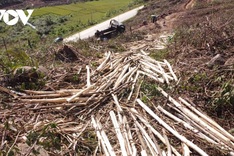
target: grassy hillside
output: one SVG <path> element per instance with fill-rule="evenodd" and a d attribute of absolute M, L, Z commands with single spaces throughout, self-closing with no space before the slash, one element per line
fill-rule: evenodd
<path fill-rule="evenodd" d="M 0 46 L 2 47 L 0 56 L 2 71 L 7 73 L 12 70 L 16 67 L 26 65 L 36 65 L 44 60 L 40 58 L 47 55 L 46 49 L 47 50 L 53 45 L 54 39 L 59 36 L 64 37 L 74 33 L 91 26 L 97 23 L 110 18 L 114 16 L 130 9 L 140 3 L 142 1 L 134 0 L 120 0 L 116 1 L 112 0 L 98 0 L 100 1 L 80 2 L 74 3 L 67 5 L 63 5 L 46 7 L 36 8 L 33 13 L 31 19 L 30 17 L 29 22 L 36 27 L 36 30 L 28 25 L 23 26 L 21 22 L 14 26 L 7 26 L 4 22 L 0 22 L 0 37 L 1 35 Z M 30 58 L 34 60 L 34 61 L 22 59 L 20 55 L 27 56 L 28 59 L 30 56 L 34 56 L 39 50 L 41 57 Z"/>
<path fill-rule="evenodd" d="M 16 26 L 12 27 L 8 26 L 2 22 L 0 24 L 0 35 L 4 38 L 8 45 L 12 42 L 22 42 L 20 43 L 23 48 L 28 47 L 27 40 L 30 40 L 35 49 L 38 43 L 43 39 L 43 45 L 46 36 L 48 42 L 52 43 L 54 38 L 58 36 L 63 36 L 63 37 L 86 28 L 99 22 L 112 17 L 113 16 L 121 13 L 131 8 L 140 2 L 136 0 L 120 0 L 116 1 L 108 0 L 98 0 L 100 1 L 80 2 L 74 3 L 67 5 L 63 5 L 46 7 L 36 8 L 33 13 L 29 21 L 32 24 L 38 29 L 36 30 L 27 25 L 24 27 L 20 21 Z M 1 46 L 3 44 L 0 42 Z"/>

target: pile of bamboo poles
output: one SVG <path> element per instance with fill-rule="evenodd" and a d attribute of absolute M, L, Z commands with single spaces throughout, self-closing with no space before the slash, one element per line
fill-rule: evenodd
<path fill-rule="evenodd" d="M 222 152 L 234 152 L 234 137 L 225 130 L 214 121 L 187 101 L 180 97 L 176 100 L 169 95 L 160 87 L 156 88 L 159 93 L 164 96 L 167 101 L 166 105 L 156 104 L 150 101 L 144 102 L 140 99 L 141 87 L 141 82 L 147 78 L 155 81 L 153 83 L 170 85 L 170 83 L 179 81 L 171 66 L 166 60 L 162 61 L 157 61 L 149 57 L 143 50 L 139 52 L 129 52 L 117 55 L 108 52 L 104 61 L 98 66 L 96 70 L 91 70 L 90 66 L 86 66 L 87 83 L 81 89 L 63 89 L 56 91 L 25 91 L 25 95 L 21 96 L 20 100 L 24 102 L 33 104 L 32 110 L 42 110 L 51 109 L 64 110 L 66 114 L 73 115 L 87 121 L 82 127 L 80 124 L 77 133 L 74 127 L 70 132 L 70 136 L 75 136 L 76 141 L 70 139 L 71 147 L 75 147 L 80 135 L 89 125 L 94 128 L 99 142 L 96 149 L 93 153 L 95 155 L 103 154 L 112 156 L 117 155 L 151 155 L 155 156 L 174 155 L 178 156 L 183 155 L 187 156 L 194 153 L 204 156 L 208 155 L 202 145 L 206 145 Z"/>

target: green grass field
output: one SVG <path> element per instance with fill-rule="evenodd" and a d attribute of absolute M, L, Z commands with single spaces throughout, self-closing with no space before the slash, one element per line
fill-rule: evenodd
<path fill-rule="evenodd" d="M 112 10 L 118 10 L 127 8 L 130 3 L 134 1 L 132 0 L 101 0 L 97 1 L 93 1 L 82 3 L 74 3 L 67 5 L 54 6 L 50 7 L 46 7 L 35 9 L 35 10 L 32 16 L 37 17 L 35 16 L 40 16 L 53 14 L 61 16 L 67 16 L 69 15 L 73 17 L 73 18 L 69 19 L 72 21 L 78 19 L 86 21 L 89 19 L 91 20 L 92 17 L 90 16 L 95 16 L 95 18 L 101 18 L 106 15 L 106 13 L 110 12 Z"/>
<path fill-rule="evenodd" d="M 19 47 L 23 49 L 29 47 L 29 40 L 33 48 L 42 47 L 46 45 L 50 45 L 56 37 L 60 36 L 65 37 L 80 31 L 117 15 L 134 8 L 143 2 L 142 0 L 97 0 L 95 1 L 82 2 L 72 3 L 68 5 L 63 5 L 53 6 L 47 7 L 35 8 L 33 13 L 28 22 L 35 26 L 38 29 L 36 30 L 27 25 L 23 26 L 21 22 L 13 27 L 10 27 L 1 22 L 0 25 L 0 36 L 4 39 L 6 43 L 12 47 Z M 18 45 L 12 44 L 16 42 L 20 43 Z"/>
<path fill-rule="evenodd" d="M 48 7 L 36 8 L 33 13 L 31 22 L 32 21 L 34 25 L 40 27 L 45 27 L 43 26 L 41 21 L 45 20 L 46 18 L 52 21 L 53 25 L 53 30 L 51 34 L 53 34 L 53 36 L 67 36 L 75 32 L 79 31 L 88 27 L 92 25 L 100 22 L 130 9 L 138 3 L 138 0 L 97 0 L 99 1 L 80 2 L 74 3 L 67 5 L 52 6 Z M 67 20 L 64 22 L 58 22 L 61 18 L 65 18 Z"/>

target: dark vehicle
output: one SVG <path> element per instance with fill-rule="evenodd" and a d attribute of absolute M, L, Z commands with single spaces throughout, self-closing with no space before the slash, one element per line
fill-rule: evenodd
<path fill-rule="evenodd" d="M 117 21 L 113 19 L 110 22 L 110 27 L 101 31 L 97 30 L 95 34 L 95 37 L 102 39 L 100 40 L 108 39 L 112 37 L 116 36 L 120 33 L 126 32 L 125 31 L 125 26 L 121 23 L 120 23 Z"/>

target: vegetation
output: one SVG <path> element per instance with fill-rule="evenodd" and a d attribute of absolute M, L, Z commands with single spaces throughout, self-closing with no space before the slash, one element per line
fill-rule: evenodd
<path fill-rule="evenodd" d="M 172 43 L 169 49 L 170 53 L 169 57 L 173 58 L 173 61 L 177 63 L 182 75 L 181 86 L 178 90 L 181 93 L 188 94 L 195 99 L 193 101 L 200 101 L 204 108 L 214 115 L 224 119 L 230 119 L 234 110 L 234 86 L 233 75 L 234 77 L 233 64 L 233 60 L 234 33 L 233 35 L 234 22 L 232 18 L 233 9 L 234 5 L 233 1 L 229 0 L 227 1 L 214 1 L 211 3 L 200 1 L 196 4 L 192 10 L 188 12 L 184 18 L 180 19 L 181 22 L 178 27 Z M 211 65 L 207 63 L 218 54 L 222 57 Z M 219 17 L 221 13 L 223 17 Z M 195 20 L 190 20 L 192 18 Z"/>
<path fill-rule="evenodd" d="M 39 8 L 35 8 L 34 12 L 29 21 L 32 26 L 28 25 L 24 25 L 20 22 L 14 26 L 6 26 L 5 22 L 0 22 L 0 45 L 5 48 L 1 49 L 0 59 L 1 72 L 11 75 L 14 71 L 16 69 L 23 66 L 31 66 L 37 68 L 40 64 L 44 64 L 44 60 L 48 58 L 47 52 L 51 50 L 50 46 L 54 45 L 53 41 L 56 37 L 60 36 L 64 37 L 68 35 L 86 28 L 99 22 L 112 17 L 122 12 L 126 11 L 141 2 L 137 0 L 123 0 L 115 1 L 103 0 L 98 1 L 94 1 L 74 3 L 66 5 L 52 6 Z M 36 28 L 32 27 L 35 26 Z"/>

